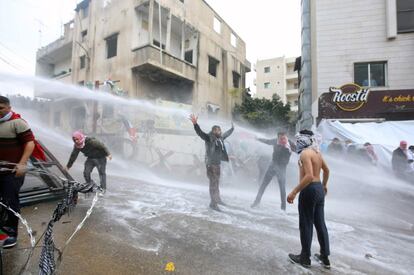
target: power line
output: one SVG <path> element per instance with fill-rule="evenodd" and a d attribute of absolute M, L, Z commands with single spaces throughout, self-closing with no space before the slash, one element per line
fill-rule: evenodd
<path fill-rule="evenodd" d="M 11 52 L 17 56 L 21 57 L 22 58 L 27 62 L 31 64 L 34 62 L 32 61 L 30 61 L 29 58 L 28 58 L 23 55 L 19 54 L 13 50 L 11 49 L 1 42 L 0 41 L 0 45 L 4 48 Z"/>
<path fill-rule="evenodd" d="M 3 62 L 16 69 L 23 72 L 23 70 L 12 64 L 7 61 L 7 60 L 0 56 L 0 60 L 4 61 Z"/>
<path fill-rule="evenodd" d="M 0 51 L 0 54 L 1 54 L 3 54 L 3 57 L 0 55 L 0 58 L 2 61 L 16 69 L 23 72 L 24 71 L 26 70 L 21 66 L 11 61 L 6 59 L 8 57 L 2 53 Z"/>

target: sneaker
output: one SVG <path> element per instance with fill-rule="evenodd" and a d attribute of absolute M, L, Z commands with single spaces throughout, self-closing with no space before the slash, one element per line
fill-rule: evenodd
<path fill-rule="evenodd" d="M 220 212 L 222 212 L 220 208 L 219 208 L 217 204 L 210 204 L 210 208 L 213 210 Z"/>
<path fill-rule="evenodd" d="M 17 243 L 17 239 L 18 238 L 14 237 L 9 236 L 3 243 L 3 248 L 10 248 L 14 247 Z"/>
<path fill-rule="evenodd" d="M 315 254 L 314 256 L 315 260 L 321 264 L 324 268 L 329 269 L 331 268 L 330 263 L 328 256 L 323 256 L 320 254 Z"/>
<path fill-rule="evenodd" d="M 299 264 L 304 267 L 306 268 L 310 268 L 311 266 L 311 262 L 310 258 L 303 257 L 300 255 L 289 254 L 289 258 L 292 263 Z"/>

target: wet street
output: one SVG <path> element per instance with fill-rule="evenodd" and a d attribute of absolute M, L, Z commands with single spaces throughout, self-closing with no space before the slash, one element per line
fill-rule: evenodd
<path fill-rule="evenodd" d="M 255 194 L 255 186 L 241 190 L 234 184 L 223 188 L 223 196 L 229 207 L 223 207 L 223 213 L 213 212 L 207 207 L 209 202 L 207 185 L 204 178 L 197 184 L 162 179 L 143 170 L 136 172 L 112 170 L 109 180 L 109 190 L 99 201 L 90 218 L 66 249 L 57 273 L 62 274 L 165 274 L 167 263 L 173 263 L 177 274 L 318 274 L 322 272 L 329 274 L 410 274 L 414 246 L 412 210 L 414 206 L 413 200 L 394 191 L 378 192 L 376 202 L 363 202 L 355 193 L 351 196 L 333 185 L 331 197 L 327 196 L 326 209 L 327 224 L 331 240 L 331 262 L 333 266 L 331 271 L 322 270 L 315 261 L 309 270 L 291 264 L 286 257 L 288 253 L 299 252 L 300 247 L 298 226 L 297 201 L 284 213 L 279 210 L 279 194 L 274 184 L 270 187 L 261 206 L 251 210 L 250 205 Z M 61 247 L 83 217 L 90 205 L 93 196 L 85 197 L 81 194 L 79 204 L 69 216 L 64 216 L 55 229 L 57 247 Z M 22 212 L 38 235 L 43 231 L 57 202 L 50 202 L 26 207 Z M 4 257 L 7 274 L 16 274 L 24 263 L 27 252 L 18 249 L 29 246 L 29 240 L 21 227 L 20 241 L 17 248 L 7 251 Z M 40 249 L 36 249 L 29 270 L 32 274 L 38 273 L 38 261 Z M 398 197 L 398 204 L 388 205 L 381 204 L 381 195 Z M 314 233 L 313 253 L 318 253 L 318 244 Z M 80 179 L 79 169 L 74 175 Z M 397 214 L 395 206 L 402 210 Z M 365 192 L 361 186 L 359 191 Z"/>

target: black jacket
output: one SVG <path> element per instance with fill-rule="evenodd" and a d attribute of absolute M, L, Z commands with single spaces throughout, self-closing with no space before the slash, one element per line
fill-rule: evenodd
<path fill-rule="evenodd" d="M 221 138 L 215 137 L 212 132 L 208 134 L 202 131 L 199 125 L 195 123 L 194 128 L 196 133 L 205 141 L 206 153 L 205 157 L 205 161 L 207 165 L 219 165 L 223 161 L 229 161 L 227 151 L 224 142 L 224 140 L 230 136 L 234 130 L 234 127 L 224 133 Z"/>
<path fill-rule="evenodd" d="M 86 137 L 85 144 L 85 146 L 81 149 L 79 149 L 74 146 L 73 150 L 70 156 L 67 166 L 69 168 L 72 166 L 74 162 L 77 158 L 79 154 L 79 152 L 81 152 L 88 158 L 96 159 L 100 158 L 104 158 L 110 155 L 110 153 L 106 146 L 100 141 L 98 139 L 91 137 Z"/>
<path fill-rule="evenodd" d="M 392 168 L 394 172 L 405 172 L 408 170 L 409 166 L 408 158 L 401 148 L 398 148 L 394 150 L 392 156 Z"/>
<path fill-rule="evenodd" d="M 280 167 L 286 168 L 289 162 L 291 154 L 291 150 L 290 150 L 284 146 L 277 143 L 277 139 L 266 139 L 258 138 L 257 140 L 261 142 L 269 145 L 273 145 L 273 154 L 272 158 L 273 162 L 274 163 Z"/>

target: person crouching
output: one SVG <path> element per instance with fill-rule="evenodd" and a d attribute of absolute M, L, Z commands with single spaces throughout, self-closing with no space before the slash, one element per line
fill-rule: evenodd
<path fill-rule="evenodd" d="M 86 162 L 85 160 L 84 172 L 83 172 L 85 180 L 87 183 L 91 182 L 91 176 L 92 170 L 96 167 L 98 171 L 100 179 L 100 185 L 102 189 L 106 190 L 106 167 L 107 159 L 111 160 L 112 156 L 106 146 L 102 142 L 97 139 L 93 137 L 88 137 L 80 131 L 75 131 L 72 136 L 72 139 L 74 143 L 74 147 L 73 149 L 66 167 L 66 171 L 70 169 L 81 151 L 87 158 Z"/>

